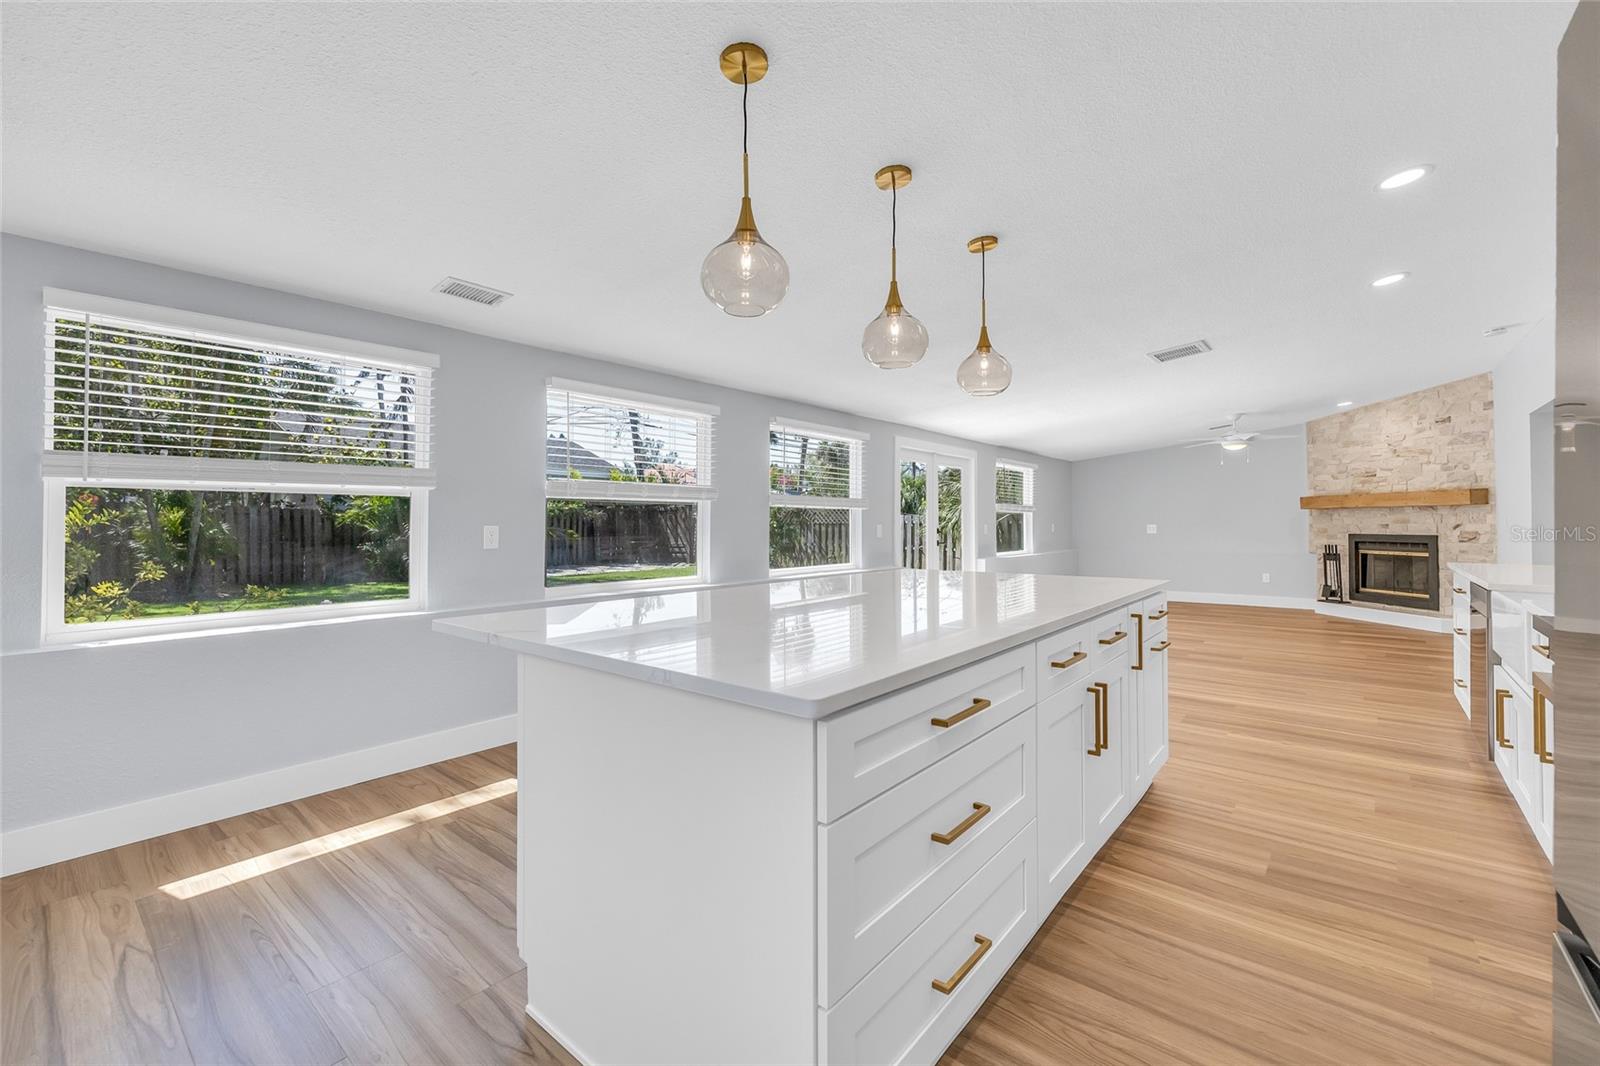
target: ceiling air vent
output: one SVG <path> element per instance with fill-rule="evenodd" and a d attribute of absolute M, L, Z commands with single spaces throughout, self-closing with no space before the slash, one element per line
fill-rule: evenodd
<path fill-rule="evenodd" d="M 1149 357 L 1159 363 L 1166 363 L 1212 350 L 1210 344 L 1204 339 L 1148 353 Z"/>
<path fill-rule="evenodd" d="M 446 277 L 434 287 L 433 291 L 460 298 L 488 306 L 496 306 L 513 294 L 453 277 Z"/>

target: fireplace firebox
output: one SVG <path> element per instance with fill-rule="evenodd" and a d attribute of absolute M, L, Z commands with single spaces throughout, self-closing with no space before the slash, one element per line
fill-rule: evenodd
<path fill-rule="evenodd" d="M 1438 537 L 1433 535 L 1369 534 L 1351 533 L 1349 537 L 1349 600 L 1424 610 L 1437 611 L 1440 603 L 1439 584 Z"/>

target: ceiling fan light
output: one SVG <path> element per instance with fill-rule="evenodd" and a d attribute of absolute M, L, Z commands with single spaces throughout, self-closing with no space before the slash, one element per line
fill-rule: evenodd
<path fill-rule="evenodd" d="M 1248 442 L 1244 440 L 1225 440 L 1220 442 L 1221 447 L 1225 450 L 1230 451 L 1240 451 L 1248 448 Z"/>

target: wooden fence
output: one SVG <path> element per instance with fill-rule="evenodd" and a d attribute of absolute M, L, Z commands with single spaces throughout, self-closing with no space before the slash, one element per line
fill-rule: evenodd
<path fill-rule="evenodd" d="M 595 504 L 578 511 L 546 515 L 546 564 L 548 569 L 616 563 L 671 565 L 695 562 L 695 530 L 692 505 L 635 506 Z"/>
<path fill-rule="evenodd" d="M 920 569 L 928 565 L 926 553 L 925 521 L 923 516 L 901 514 L 902 531 L 901 540 L 901 566 Z M 951 535 L 938 544 L 938 564 L 941 569 L 957 570 L 962 568 L 962 558 L 959 526 L 951 531 Z"/>
<path fill-rule="evenodd" d="M 226 550 L 208 552 L 197 579 L 203 588 L 240 588 L 247 584 L 271 587 L 339 584 L 372 580 L 361 546 L 367 540 L 367 531 L 351 525 L 339 525 L 315 503 L 288 505 L 265 501 L 244 503 L 233 499 L 221 507 L 220 522 L 232 543 Z M 130 584 L 144 556 L 125 533 L 117 531 L 94 532 L 88 542 L 99 554 L 89 569 L 88 584 L 109 580 Z M 175 545 L 180 554 L 185 546 Z"/>

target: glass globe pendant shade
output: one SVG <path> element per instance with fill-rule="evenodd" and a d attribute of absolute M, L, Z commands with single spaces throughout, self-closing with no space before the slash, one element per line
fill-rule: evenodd
<path fill-rule="evenodd" d="M 703 262 L 701 273 L 702 287 L 707 297 L 727 314 L 743 318 L 760 317 L 775 309 L 783 299 L 789 286 L 790 274 L 787 262 L 777 250 L 763 240 L 754 225 L 749 198 L 743 201 L 738 225 L 728 239 L 711 250 Z"/>
<path fill-rule="evenodd" d="M 986 328 L 981 333 L 978 347 L 958 366 L 957 381 L 961 388 L 970 395 L 977 397 L 995 396 L 1005 391 L 1011 383 L 1012 371 L 1009 362 L 989 345 Z"/>
<path fill-rule="evenodd" d="M 888 301 L 883 312 L 864 329 L 862 345 L 863 353 L 869 362 L 882 369 L 900 369 L 913 366 L 922 359 L 927 350 L 929 340 L 926 328 L 917 318 L 909 314 L 900 304 L 897 285 L 892 283 Z"/>

